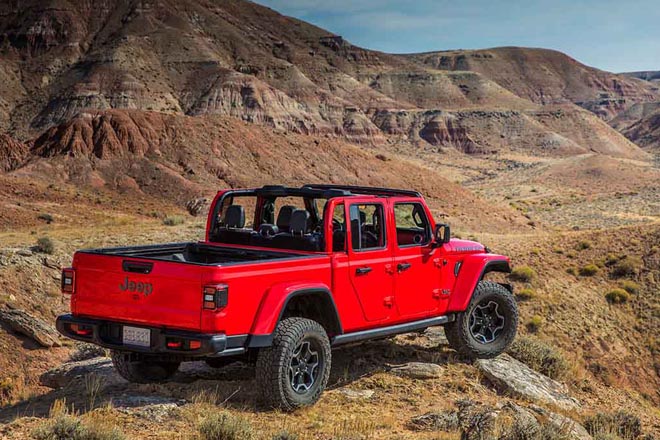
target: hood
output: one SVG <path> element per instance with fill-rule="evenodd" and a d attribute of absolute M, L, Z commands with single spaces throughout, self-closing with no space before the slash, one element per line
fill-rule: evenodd
<path fill-rule="evenodd" d="M 451 252 L 460 253 L 476 253 L 485 252 L 486 250 L 485 246 L 480 243 L 474 241 L 457 239 L 451 239 L 448 245 L 450 248 Z"/>

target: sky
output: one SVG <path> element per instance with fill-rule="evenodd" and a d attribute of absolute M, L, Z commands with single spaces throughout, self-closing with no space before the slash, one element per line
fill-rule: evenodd
<path fill-rule="evenodd" d="M 357 46 L 393 53 L 407 53 L 439 50 L 487 48 L 501 46 L 541 47 L 559 50 L 588 65 L 614 72 L 646 70 L 660 70 L 660 0 L 418 0 L 414 1 L 392 0 L 255 0 L 259 3 L 285 14 L 314 24 L 342 36 Z"/>

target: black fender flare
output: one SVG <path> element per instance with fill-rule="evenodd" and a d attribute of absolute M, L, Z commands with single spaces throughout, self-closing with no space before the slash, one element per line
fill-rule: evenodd
<path fill-rule="evenodd" d="M 293 299 L 303 296 L 317 296 L 320 300 L 325 301 L 324 307 L 330 314 L 328 322 L 332 325 L 332 336 L 343 334 L 343 329 L 334 299 L 330 291 L 325 288 L 311 288 L 309 289 L 302 289 L 296 290 L 288 295 L 279 312 L 277 323 L 281 321 L 289 305 Z M 247 344 L 247 348 L 258 348 L 271 346 L 273 337 L 274 329 L 272 334 L 250 335 Z"/>

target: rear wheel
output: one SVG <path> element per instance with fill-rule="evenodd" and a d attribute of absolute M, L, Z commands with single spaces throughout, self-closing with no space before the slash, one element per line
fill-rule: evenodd
<path fill-rule="evenodd" d="M 276 328 L 272 346 L 260 350 L 257 359 L 257 382 L 262 398 L 269 407 L 279 408 L 285 411 L 290 411 L 313 404 L 319 399 L 326 386 L 329 376 L 331 364 L 331 351 L 329 339 L 323 327 L 315 321 L 308 319 L 295 317 L 282 320 Z"/>
<path fill-rule="evenodd" d="M 164 382 L 173 376 L 179 368 L 180 362 L 169 362 L 152 359 L 148 356 L 140 356 L 136 359 L 134 354 L 120 351 L 111 351 L 111 358 L 114 366 L 117 371 L 122 377 L 130 382 L 137 383 L 153 383 Z"/>
<path fill-rule="evenodd" d="M 504 352 L 512 342 L 517 332 L 518 314 L 517 304 L 511 293 L 504 287 L 499 284 L 488 281 L 480 281 L 465 312 L 457 314 L 456 320 L 445 326 L 445 332 L 451 347 L 460 353 L 473 358 L 492 358 Z"/>

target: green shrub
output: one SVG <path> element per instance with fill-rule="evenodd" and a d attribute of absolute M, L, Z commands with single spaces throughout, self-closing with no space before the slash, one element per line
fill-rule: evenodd
<path fill-rule="evenodd" d="M 608 267 L 610 267 L 617 263 L 621 258 L 619 256 L 610 253 L 610 254 L 607 255 L 605 259 L 605 265 Z"/>
<path fill-rule="evenodd" d="M 179 216 L 166 216 L 163 220 L 163 224 L 167 226 L 174 226 L 179 225 L 184 223 L 184 221 L 183 217 Z"/>
<path fill-rule="evenodd" d="M 203 440 L 250 440 L 254 438 L 254 433 L 251 425 L 241 417 L 235 416 L 227 412 L 218 412 L 211 415 L 202 420 L 199 426 L 199 431 Z"/>
<path fill-rule="evenodd" d="M 543 324 L 543 319 L 542 317 L 538 315 L 534 315 L 533 317 L 529 319 L 526 326 L 529 331 L 535 333 L 539 331 Z"/>
<path fill-rule="evenodd" d="M 532 280 L 536 278 L 536 272 L 531 267 L 527 266 L 521 266 L 514 268 L 510 275 L 510 278 L 515 281 L 527 282 L 531 282 Z"/>
<path fill-rule="evenodd" d="M 556 248 L 553 248 L 553 252 L 557 254 L 563 254 L 564 252 L 564 250 L 558 247 L 554 247 Z"/>
<path fill-rule="evenodd" d="M 608 302 L 612 304 L 621 304 L 627 302 L 630 298 L 630 294 L 626 290 L 619 288 L 615 288 L 606 293 L 605 297 Z"/>
<path fill-rule="evenodd" d="M 619 284 L 622 289 L 631 294 L 638 294 L 641 288 L 641 286 L 637 283 L 631 280 L 622 280 Z"/>
<path fill-rule="evenodd" d="M 533 255 L 536 256 L 540 255 L 541 251 L 539 248 L 534 248 L 529 252 Z"/>
<path fill-rule="evenodd" d="M 285 430 L 280 432 L 276 434 L 272 437 L 272 440 L 298 440 L 299 436 L 295 433 L 291 433 Z"/>
<path fill-rule="evenodd" d="M 529 300 L 535 297 L 536 293 L 533 289 L 529 288 L 523 288 L 516 293 L 516 296 L 519 300 L 524 301 Z"/>
<path fill-rule="evenodd" d="M 577 250 L 585 250 L 589 249 L 593 247 L 592 242 L 587 240 L 583 240 L 578 243 L 576 247 Z"/>
<path fill-rule="evenodd" d="M 54 217 L 50 214 L 46 213 L 42 213 L 37 216 L 37 219 L 45 221 L 48 224 L 52 223 L 54 221 Z"/>
<path fill-rule="evenodd" d="M 612 272 L 612 276 L 619 278 L 630 276 L 634 276 L 638 274 L 641 269 L 643 265 L 641 258 L 633 256 L 627 256 L 618 261 L 613 265 Z"/>
<path fill-rule="evenodd" d="M 33 430 L 32 435 L 36 440 L 124 440 L 125 436 L 120 429 L 105 423 L 84 423 L 79 416 L 70 413 L 67 409 L 63 401 L 59 400 L 54 404 L 50 414 L 50 418 L 42 425 Z"/>
<path fill-rule="evenodd" d="M 37 240 L 37 244 L 35 249 L 39 252 L 47 254 L 53 254 L 55 250 L 55 246 L 53 240 L 48 237 L 42 237 Z"/>
<path fill-rule="evenodd" d="M 576 267 L 570 267 L 566 269 L 566 272 L 571 275 L 576 276 L 577 276 L 579 271 L 578 270 Z"/>
<path fill-rule="evenodd" d="M 590 435 L 597 439 L 603 439 L 610 438 L 626 440 L 633 440 L 638 438 L 641 434 L 641 423 L 639 418 L 635 415 L 627 413 L 623 411 L 619 411 L 614 413 L 597 413 L 596 415 L 586 418 L 584 422 L 584 426 Z"/>
<path fill-rule="evenodd" d="M 510 355 L 537 371 L 542 373 L 553 379 L 560 379 L 566 377 L 570 369 L 570 365 L 561 352 L 552 346 L 545 343 L 533 337 L 525 336 L 517 338 L 510 347 L 508 351 Z"/>
<path fill-rule="evenodd" d="M 579 275 L 584 276 L 592 276 L 599 272 L 599 268 L 595 265 L 593 264 L 589 264 L 584 266 L 579 269 Z"/>

